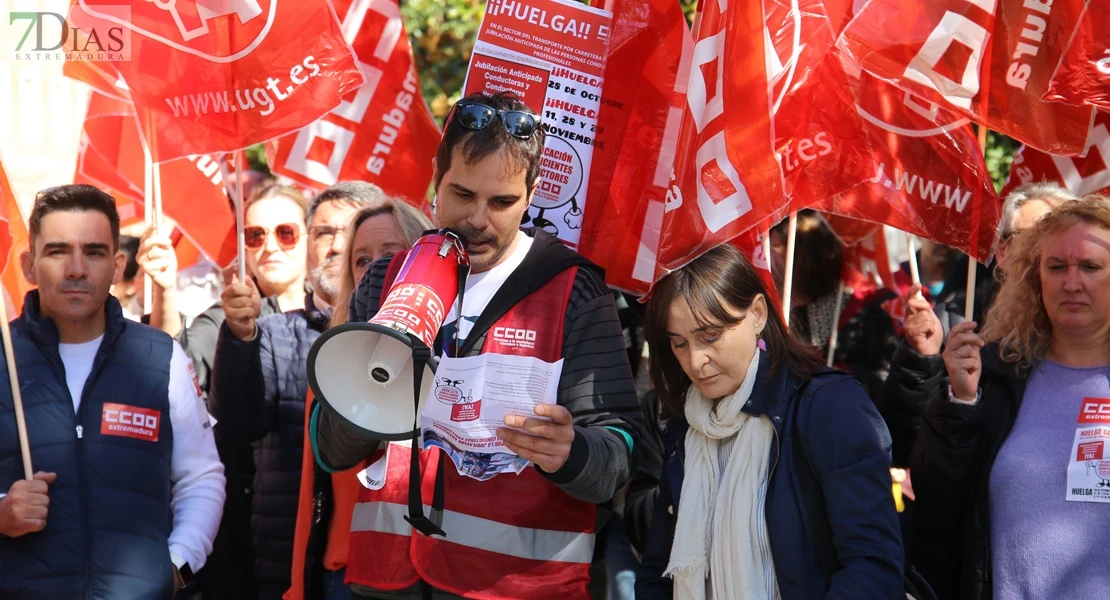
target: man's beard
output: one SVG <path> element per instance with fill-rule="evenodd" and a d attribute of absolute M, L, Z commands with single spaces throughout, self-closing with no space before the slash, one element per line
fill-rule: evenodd
<path fill-rule="evenodd" d="M 329 272 L 329 267 L 333 266 L 336 262 L 341 262 L 343 258 L 339 255 L 334 255 L 329 257 L 320 265 L 311 271 L 313 291 L 329 304 L 334 305 L 337 299 L 340 275 L 340 271 Z"/>

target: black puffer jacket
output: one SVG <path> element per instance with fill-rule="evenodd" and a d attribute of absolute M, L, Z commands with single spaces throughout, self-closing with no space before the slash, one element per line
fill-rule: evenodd
<path fill-rule="evenodd" d="M 935 590 L 939 598 L 966 600 L 988 600 L 992 594 L 988 488 L 991 471 L 999 450 L 1011 431 L 1024 396 L 1028 375 L 1018 374 L 1015 365 L 1001 361 L 997 344 L 991 344 L 981 350 L 982 370 L 979 402 L 973 406 L 957 404 L 948 400 L 948 386 L 945 378 L 933 378 L 908 400 L 926 408 L 923 422 L 910 462 L 917 499 L 914 514 L 914 539 L 910 551 L 911 559 Z"/>
<path fill-rule="evenodd" d="M 254 442 L 255 475 L 251 522 L 254 537 L 255 575 L 264 591 L 289 588 L 303 448 L 305 400 L 308 389 L 306 365 L 310 346 L 327 326 L 330 314 L 316 309 L 311 294 L 306 299 L 306 308 L 258 319 L 256 338 L 249 342 L 238 341 L 225 324 L 221 327 L 209 400 L 211 410 L 225 436 L 236 442 Z"/>

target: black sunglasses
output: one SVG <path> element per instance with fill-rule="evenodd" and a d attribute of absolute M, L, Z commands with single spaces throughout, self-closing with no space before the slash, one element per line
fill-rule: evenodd
<path fill-rule="evenodd" d="M 540 120 L 538 116 L 529 112 L 517 110 L 502 110 L 483 104 L 475 102 L 457 102 L 453 110 L 453 118 L 464 128 L 476 131 L 486 129 L 498 116 L 506 131 L 513 137 L 524 140 L 529 139 L 535 134 Z"/>

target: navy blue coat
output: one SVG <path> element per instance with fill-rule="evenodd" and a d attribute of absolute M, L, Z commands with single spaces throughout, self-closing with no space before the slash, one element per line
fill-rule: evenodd
<path fill-rule="evenodd" d="M 776 431 L 775 441 L 769 459 L 772 466 L 766 501 L 766 522 L 779 589 L 783 599 L 843 598 L 848 599 L 883 599 L 904 598 L 903 553 L 897 516 L 891 491 L 889 434 L 878 412 L 860 384 L 844 372 L 822 371 L 808 386 L 794 378 L 784 369 L 772 375 L 769 355 L 762 354 L 755 387 L 744 413 L 768 416 Z M 689 425 L 680 418 L 668 423 L 666 461 L 658 499 L 636 587 L 638 600 L 671 599 L 673 580 L 663 577 L 670 555 L 683 480 L 684 440 Z"/>
<path fill-rule="evenodd" d="M 254 539 L 255 577 L 264 588 L 288 588 L 291 583 L 292 552 L 299 493 L 303 450 L 305 402 L 308 389 L 307 357 L 312 344 L 328 324 L 330 315 L 315 308 L 311 294 L 306 299 L 306 309 L 268 316 L 257 320 L 257 335 L 252 342 L 242 342 L 232 334 L 225 323 L 221 326 L 208 401 L 220 434 L 233 443 L 253 443 L 256 472 L 254 480 L 251 522 Z"/>
<path fill-rule="evenodd" d="M 166 333 L 124 319 L 118 300 L 109 296 L 106 306 L 106 330 L 83 391 L 79 411 L 75 414 L 58 348 L 58 332 L 52 320 L 39 316 L 38 291 L 28 293 L 21 317 L 12 322 L 12 336 L 34 470 L 58 474 L 49 491 L 50 505 L 45 530 L 13 538 L 0 537 L 0 599 L 57 598 L 95 600 L 169 599 L 173 586 L 173 569 L 167 540 L 172 529 L 170 467 L 173 443 L 168 391 L 172 340 Z M 7 370 L 0 367 L 0 490 L 6 492 L 23 474 Z M 122 436 L 117 411 L 124 410 L 107 404 L 120 404 L 149 411 L 144 428 L 127 427 L 132 434 L 157 431 L 156 440 Z"/>

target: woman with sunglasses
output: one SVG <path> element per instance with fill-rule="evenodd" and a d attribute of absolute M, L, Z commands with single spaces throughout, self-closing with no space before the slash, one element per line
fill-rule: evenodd
<path fill-rule="evenodd" d="M 304 307 L 307 246 L 304 233 L 309 203 L 299 191 L 287 186 L 271 184 L 257 187 L 246 200 L 244 225 L 247 273 L 253 277 L 262 297 L 259 318 Z M 250 445 L 230 443 L 217 428 L 217 444 L 228 484 L 224 515 L 208 566 L 199 578 L 205 594 L 226 594 L 230 597 L 254 597 L 257 593 L 257 585 L 252 574 L 251 492 L 255 473 L 253 453 Z M 209 391 L 219 332 L 225 320 L 225 312 L 220 302 L 199 315 L 177 337 L 194 363 L 198 383 L 206 400 Z M 224 275 L 236 270 L 233 264 Z"/>
<path fill-rule="evenodd" d="M 860 384 L 844 373 L 822 369 L 818 354 L 791 336 L 778 314 L 769 304 L 764 286 L 752 264 L 733 246 L 723 244 L 657 283 L 646 308 L 645 331 L 650 350 L 652 382 L 671 420 L 667 423 L 666 462 L 636 592 L 639 599 L 905 598 L 901 539 L 890 487 L 889 435 L 876 409 Z"/>

